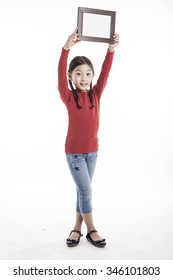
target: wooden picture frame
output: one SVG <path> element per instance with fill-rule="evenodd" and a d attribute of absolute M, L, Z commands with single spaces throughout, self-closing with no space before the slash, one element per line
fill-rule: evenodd
<path fill-rule="evenodd" d="M 78 33 L 80 34 L 79 39 L 83 41 L 101 42 L 104 43 L 113 43 L 113 35 L 115 32 L 116 11 L 113 11 L 97 9 L 82 7 L 78 7 L 77 25 L 78 29 Z M 93 30 L 96 29 L 97 27 L 97 30 Z M 87 29 L 90 28 L 90 30 Z"/>

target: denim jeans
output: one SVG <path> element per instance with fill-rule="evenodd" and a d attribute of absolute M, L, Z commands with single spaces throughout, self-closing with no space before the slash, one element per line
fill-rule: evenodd
<path fill-rule="evenodd" d="M 83 154 L 66 154 L 68 165 L 73 178 L 76 185 L 77 196 L 76 211 L 82 213 L 90 213 L 92 210 L 92 191 L 91 184 L 94 172 L 96 165 L 98 153 L 96 152 L 91 152 L 93 153 Z"/>

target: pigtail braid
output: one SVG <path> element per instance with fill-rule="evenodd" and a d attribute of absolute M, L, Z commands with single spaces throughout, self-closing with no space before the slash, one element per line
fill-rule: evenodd
<path fill-rule="evenodd" d="M 72 91 L 73 95 L 76 105 L 77 109 L 81 109 L 83 107 L 78 103 L 79 97 L 77 91 L 75 90 L 71 81 L 72 80 L 69 80 L 69 84 Z"/>
<path fill-rule="evenodd" d="M 90 109 L 92 109 L 96 107 L 94 104 L 94 101 L 92 87 L 92 82 L 90 85 L 90 89 L 88 93 L 89 98 L 91 105 Z"/>

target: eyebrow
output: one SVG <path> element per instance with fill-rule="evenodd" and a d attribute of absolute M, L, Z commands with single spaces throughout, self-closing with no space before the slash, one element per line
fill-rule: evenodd
<path fill-rule="evenodd" d="M 76 69 L 75 72 L 82 72 L 82 70 L 78 69 Z M 93 72 L 91 71 L 93 70 L 89 69 L 85 72 Z"/>

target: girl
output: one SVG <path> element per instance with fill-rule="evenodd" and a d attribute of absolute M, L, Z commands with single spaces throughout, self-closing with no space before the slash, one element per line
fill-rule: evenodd
<path fill-rule="evenodd" d="M 61 98 L 67 109 L 69 122 L 65 145 L 65 151 L 69 168 L 72 176 L 76 185 L 77 194 L 76 213 L 76 221 L 74 227 L 66 241 L 67 246 L 72 247 L 78 245 L 80 241 L 81 233 L 81 226 L 84 219 L 87 229 L 86 239 L 94 246 L 102 248 L 106 245 L 106 241 L 98 233 L 93 222 L 92 209 L 92 193 L 91 184 L 98 154 L 98 140 L 97 136 L 99 125 L 100 98 L 107 82 L 113 59 L 115 47 L 119 44 L 119 35 L 117 34 L 113 35 L 114 40 L 114 44 L 109 44 L 106 56 L 102 66 L 101 72 L 97 81 L 96 85 L 92 86 L 92 82 L 94 75 L 94 68 L 90 60 L 84 56 L 77 56 L 73 58 L 69 65 L 68 73 L 67 70 L 67 63 L 69 51 L 75 44 L 79 42 L 77 28 L 69 37 L 62 50 L 58 66 L 58 88 Z M 69 82 L 70 90 L 68 84 Z"/>

